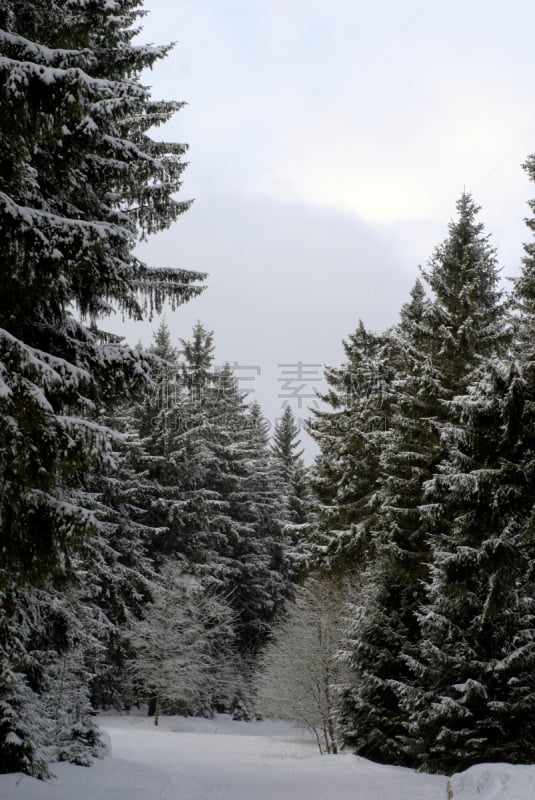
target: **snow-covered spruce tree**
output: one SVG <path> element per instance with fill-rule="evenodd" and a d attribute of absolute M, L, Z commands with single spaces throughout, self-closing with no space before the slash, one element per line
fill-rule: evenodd
<path fill-rule="evenodd" d="M 340 695 L 339 722 L 345 741 L 363 755 L 378 760 L 395 763 L 407 763 L 402 743 L 406 713 L 400 705 L 398 688 L 413 679 L 409 664 L 401 655 L 419 642 L 419 633 L 414 613 L 421 593 L 417 587 L 426 574 L 426 528 L 419 509 L 422 500 L 423 482 L 433 474 L 437 438 L 428 425 L 436 410 L 437 375 L 424 349 L 429 339 L 428 302 L 421 282 L 417 281 L 412 291 L 410 301 L 402 307 L 400 324 L 392 332 L 392 345 L 396 350 L 396 375 L 391 384 L 392 398 L 391 428 L 380 457 L 379 511 L 373 527 L 373 550 L 360 577 L 362 589 L 358 604 L 352 610 L 352 621 L 347 632 L 346 653 L 352 677 Z"/>
<path fill-rule="evenodd" d="M 289 480 L 292 469 L 298 462 L 304 453 L 299 440 L 299 430 L 293 413 L 289 403 L 285 408 L 280 418 L 276 422 L 273 434 L 272 450 L 274 454 L 279 461 L 286 478 Z"/>
<path fill-rule="evenodd" d="M 138 3 L 30 3 L 24 6 L 8 2 L 3 8 L 1 80 L 3 110 L 11 125 L 2 126 L 0 185 L 1 262 L 5 271 L 0 311 L 4 419 L 2 443 L 11 457 L 4 459 L 2 546 L 11 563 L 30 569 L 54 556 L 54 549 L 73 532 L 73 516 L 56 495 L 57 483 L 71 484 L 77 465 L 94 458 L 100 433 L 88 418 L 90 407 L 128 389 L 144 370 L 141 354 L 124 347 L 104 344 L 91 328 L 81 325 L 71 311 L 73 306 L 90 319 L 112 305 L 139 317 L 138 290 L 156 302 L 165 294 L 180 300 L 193 290 L 185 286 L 194 276 L 163 273 L 150 287 L 151 273 L 131 255 L 137 233 L 165 228 L 186 206 L 171 200 L 180 183 L 182 146 L 154 143 L 144 132 L 160 117 L 163 122 L 179 105 L 153 104 L 137 79 L 139 72 L 165 53 L 165 49 L 135 47 L 130 44 Z"/>
<path fill-rule="evenodd" d="M 287 405 L 281 416 L 276 422 L 273 434 L 272 451 L 278 466 L 278 471 L 283 481 L 287 498 L 287 509 L 286 513 L 288 522 L 294 526 L 306 525 L 310 520 L 312 495 L 306 468 L 302 457 L 304 452 L 299 438 L 299 430 L 290 405 Z M 298 528 L 293 528 L 293 532 L 297 535 Z"/>
<path fill-rule="evenodd" d="M 408 743 L 420 766 L 429 771 L 453 773 L 478 762 L 502 760 L 519 763 L 532 760 L 535 749 L 535 716 L 532 705 L 535 694 L 535 587 L 532 563 L 535 552 L 532 532 L 526 536 L 526 517 L 532 515 L 532 494 L 522 464 L 524 448 L 523 424 L 525 399 L 524 386 L 516 363 L 495 361 L 483 369 L 466 396 L 456 399 L 461 423 L 447 431 L 448 456 L 426 488 L 436 518 L 433 522 L 432 561 L 425 605 L 420 609 L 421 635 L 418 690 L 414 695 Z"/>
<path fill-rule="evenodd" d="M 90 714 L 90 689 L 88 677 L 100 660 L 99 620 L 94 618 L 90 609 L 86 609 L 72 590 L 71 581 L 66 577 L 62 582 L 49 583 L 40 588 L 19 588 L 10 592 L 9 599 L 12 609 L 9 619 L 11 637 L 2 636 L 2 640 L 9 642 L 10 648 L 2 653 L 2 732 L 4 736 L 2 770 L 7 771 L 25 770 L 39 777 L 48 776 L 48 761 L 68 760 L 80 764 L 87 764 L 102 751 L 98 733 Z"/>
<path fill-rule="evenodd" d="M 479 209 L 465 192 L 457 203 L 458 219 L 450 224 L 448 238 L 437 248 L 424 275 L 435 296 L 426 302 L 421 284 L 415 285 L 410 304 L 403 309 L 401 321 L 393 335 L 398 347 L 398 375 L 393 382 L 391 428 L 380 459 L 381 480 L 374 535 L 374 553 L 364 578 L 363 602 L 355 611 L 355 620 L 349 631 L 348 663 L 353 672 L 353 684 L 341 701 L 340 720 L 344 741 L 360 754 L 392 763 L 412 764 L 415 756 L 406 738 L 406 726 L 424 681 L 419 653 L 421 638 L 418 613 L 424 600 L 423 586 L 431 556 L 429 539 L 451 524 L 446 510 L 437 529 L 437 516 L 426 512 L 425 484 L 434 476 L 448 449 L 447 431 L 459 421 L 459 409 L 451 402 L 456 395 L 465 392 L 475 370 L 484 360 L 501 351 L 505 339 L 503 316 L 497 284 L 496 256 L 476 216 Z"/>
<path fill-rule="evenodd" d="M 228 497 L 238 536 L 233 553 L 236 568 L 231 601 L 238 614 L 237 620 L 240 643 L 244 657 L 254 659 L 266 639 L 275 616 L 280 610 L 291 589 L 292 577 L 288 555 L 288 544 L 283 529 L 285 510 L 285 496 L 283 483 L 270 452 L 268 434 L 269 426 L 258 403 L 251 403 L 240 427 L 235 430 L 239 453 L 234 465 L 235 482 Z"/>
<path fill-rule="evenodd" d="M 289 591 L 290 576 L 286 545 L 281 522 L 284 516 L 284 493 L 268 448 L 266 425 L 259 407 L 247 406 L 228 365 L 218 371 L 213 368 L 213 334 L 197 323 L 190 340 L 182 340 L 179 358 L 170 352 L 165 330 L 160 329 L 154 351 L 156 356 L 167 359 L 172 369 L 157 376 L 158 392 L 149 394 L 137 409 L 141 449 L 138 466 L 144 487 L 138 503 L 147 509 L 142 522 L 155 528 L 149 552 L 157 565 L 169 557 L 180 558 L 184 572 L 195 576 L 205 588 L 227 598 L 235 613 L 236 646 L 240 656 L 241 677 L 247 682 L 252 659 L 265 639 L 272 619 Z"/>
<path fill-rule="evenodd" d="M 11 695 L 9 676 L 18 670 L 8 654 L 16 650 L 10 630 L 14 584 L 45 579 L 90 527 L 91 519 L 71 498 L 81 478 L 106 458 L 107 430 L 95 422 L 96 411 L 119 396 L 128 394 L 148 373 L 147 361 L 141 353 L 101 337 L 90 321 L 114 308 L 140 318 L 145 303 L 158 307 L 166 297 L 178 303 L 200 290 L 194 284 L 200 276 L 180 271 L 150 269 L 131 255 L 137 236 L 165 228 L 188 206 L 172 199 L 180 184 L 184 146 L 153 141 L 146 131 L 169 118 L 181 104 L 150 101 L 149 91 L 139 81 L 140 72 L 166 54 L 166 49 L 132 45 L 136 21 L 141 15 L 139 0 L 46 2 L 42 0 L 24 3 L 7 0 L 0 10 L 0 102 L 4 121 L 0 133 L 0 262 L 2 266 L 2 292 L 0 300 L 0 448 L 2 455 L 0 486 L 0 544 L 5 557 L 0 582 L 4 625 L 2 673 L 7 677 L 0 687 L 0 707 L 7 709 Z M 9 762 L 27 771 L 42 773 L 32 755 L 32 737 L 11 736 L 10 725 L 2 715 L 0 755 L 9 742 Z"/>
<path fill-rule="evenodd" d="M 515 283 L 514 301 L 520 318 L 516 341 L 515 354 L 521 366 L 525 387 L 526 402 L 524 412 L 524 423 L 523 427 L 526 455 L 525 470 L 531 481 L 535 471 L 535 460 L 533 456 L 535 449 L 532 436 L 535 430 L 535 270 L 535 241 L 530 241 L 524 245 L 525 254 L 522 263 L 522 273 Z M 524 167 L 532 181 L 535 182 L 535 155 L 531 155 L 525 163 Z M 531 200 L 528 204 L 533 215 L 525 220 L 531 232 L 535 235 L 535 200 Z"/>
<path fill-rule="evenodd" d="M 150 543 L 150 553 L 156 564 L 168 557 L 182 558 L 190 571 L 223 589 L 228 585 L 230 550 L 229 538 L 232 525 L 228 503 L 220 492 L 226 467 L 219 456 L 219 440 L 225 433 L 226 420 L 220 418 L 218 381 L 213 366 L 213 335 L 200 324 L 195 325 L 191 341 L 182 340 L 182 353 L 171 347 L 167 326 L 162 325 L 156 334 L 152 352 L 161 360 L 155 375 L 155 387 L 141 398 L 134 411 L 139 439 L 139 447 L 136 465 L 138 471 L 140 492 L 137 503 L 146 510 L 141 520 L 154 528 Z"/>
<path fill-rule="evenodd" d="M 478 370 L 467 393 L 453 400 L 462 424 L 443 430 L 449 454 L 427 487 L 427 500 L 433 513 L 433 561 L 426 604 L 421 612 L 423 684 L 410 720 L 411 746 L 422 767 L 432 771 L 453 771 L 482 760 L 532 761 L 535 748 L 535 719 L 533 714 L 535 641 L 533 488 L 535 476 L 533 454 L 535 441 L 533 348 L 534 310 L 533 247 L 527 244 L 522 273 L 515 286 L 518 332 L 512 355 L 495 359 Z M 525 167 L 534 169 L 529 159 Z"/>
<path fill-rule="evenodd" d="M 311 472 L 312 486 L 317 499 L 316 506 L 317 518 L 311 527 L 311 537 L 316 556 L 323 569 L 355 571 L 363 566 L 370 546 L 370 529 L 377 504 L 377 491 L 380 474 L 380 454 L 387 440 L 391 413 L 391 384 L 394 374 L 393 349 L 390 335 L 370 333 L 361 321 L 356 330 L 343 345 L 347 360 L 339 367 L 326 369 L 325 378 L 330 388 L 321 398 L 332 410 L 314 410 L 314 416 L 308 424 L 308 430 L 321 448 Z"/>

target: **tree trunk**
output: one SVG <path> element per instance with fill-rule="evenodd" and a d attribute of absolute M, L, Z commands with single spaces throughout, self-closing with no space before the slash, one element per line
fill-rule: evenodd
<path fill-rule="evenodd" d="M 158 688 L 158 690 L 155 698 L 154 709 L 154 725 L 158 727 L 159 721 L 159 706 L 160 692 Z"/>

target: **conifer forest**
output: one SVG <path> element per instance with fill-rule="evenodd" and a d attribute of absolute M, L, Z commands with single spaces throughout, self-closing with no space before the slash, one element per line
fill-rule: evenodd
<path fill-rule="evenodd" d="M 378 762 L 447 775 L 481 762 L 532 763 L 535 757 L 535 201 L 528 199 L 522 272 L 504 290 L 498 257 L 475 196 L 464 190 L 455 202 L 446 238 L 436 245 L 391 329 L 371 331 L 362 320 L 345 334 L 343 363 L 325 368 L 326 389 L 306 424 L 318 453 L 307 465 L 299 425 L 289 404 L 271 429 L 262 408 L 241 391 L 231 364 L 216 367 L 214 333 L 200 321 L 183 339 L 174 339 L 161 315 L 210 291 L 208 275 L 179 268 L 156 268 L 133 254 L 138 240 L 170 227 L 190 206 L 180 195 L 187 145 L 159 140 L 155 132 L 183 106 L 182 101 L 154 101 L 141 73 L 167 55 L 169 46 L 139 45 L 136 36 L 143 24 L 142 0 L 5 0 L 0 5 L 0 764 L 0 773 L 21 772 L 46 780 L 52 761 L 89 765 L 104 749 L 96 722 L 98 710 L 144 707 L 156 724 L 163 713 L 208 717 L 223 711 L 238 720 L 284 716 L 313 731 L 321 752 L 349 751 Z M 135 320 L 156 320 L 152 344 L 145 349 L 106 331 L 106 320 L 113 311 Z M 535 182 L 535 156 L 526 156 L 524 169 Z"/>

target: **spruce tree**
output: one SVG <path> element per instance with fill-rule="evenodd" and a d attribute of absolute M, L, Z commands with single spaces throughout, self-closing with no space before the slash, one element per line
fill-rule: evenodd
<path fill-rule="evenodd" d="M 292 469 L 298 462 L 302 456 L 304 451 L 300 446 L 299 438 L 299 431 L 290 405 L 287 405 L 284 409 L 283 413 L 276 423 L 274 428 L 272 450 L 275 456 L 279 461 L 288 480 Z"/>
<path fill-rule="evenodd" d="M 272 451 L 278 466 L 278 471 L 283 481 L 287 498 L 287 508 L 286 512 L 287 520 L 292 526 L 304 526 L 310 521 L 312 496 L 308 474 L 302 457 L 304 452 L 299 437 L 299 430 L 290 405 L 286 405 L 282 415 L 276 422 L 273 434 Z M 298 529 L 294 527 L 293 531 L 298 537 Z"/>
<path fill-rule="evenodd" d="M 432 554 L 429 546 L 435 534 L 449 524 L 447 511 L 437 527 L 437 510 L 426 494 L 426 487 L 447 455 L 447 433 L 460 417 L 452 398 L 466 391 L 475 369 L 503 347 L 504 335 L 495 253 L 477 217 L 478 208 L 465 192 L 457 203 L 458 219 L 450 224 L 448 237 L 435 251 L 424 276 L 433 291 L 432 300 L 426 301 L 420 282 L 414 288 L 410 304 L 404 307 L 400 324 L 393 335 L 397 345 L 397 375 L 392 384 L 390 430 L 380 457 L 381 476 L 373 536 L 373 554 L 364 577 L 363 601 L 355 610 L 355 619 L 349 630 L 348 662 L 354 674 L 353 684 L 342 696 L 340 716 L 344 740 L 362 755 L 392 763 L 413 764 L 416 756 L 406 737 L 408 720 L 424 680 L 420 656 L 421 633 L 418 615 L 424 600 L 423 586 Z"/>
<path fill-rule="evenodd" d="M 409 724 L 409 744 L 420 765 L 429 771 L 456 772 L 478 762 L 502 760 L 519 763 L 532 760 L 535 746 L 535 716 L 532 709 L 535 695 L 535 601 L 533 568 L 533 535 L 526 535 L 525 518 L 531 515 L 532 502 L 523 467 L 524 436 L 521 428 L 525 401 L 523 382 L 516 363 L 495 361 L 483 369 L 466 396 L 454 401 L 459 408 L 460 424 L 448 430 L 448 455 L 427 487 L 426 494 L 433 507 L 432 561 L 425 605 L 421 609 L 420 680 Z"/>
<path fill-rule="evenodd" d="M 466 393 L 452 401 L 460 422 L 442 431 L 448 454 L 430 483 L 425 496 L 433 512 L 433 561 L 427 589 L 427 601 L 421 612 L 423 678 L 410 721 L 411 746 L 422 767 L 432 771 L 453 771 L 482 760 L 532 761 L 535 744 L 534 694 L 535 620 L 533 557 L 533 449 L 534 445 L 533 330 L 534 310 L 533 245 L 526 244 L 522 273 L 515 286 L 517 336 L 512 351 L 479 367 Z M 525 166 L 533 177 L 533 158 Z"/>
<path fill-rule="evenodd" d="M 428 422 L 436 411 L 437 374 L 430 363 L 424 348 L 429 339 L 428 304 L 422 283 L 418 280 L 413 288 L 410 301 L 402 307 L 400 323 L 391 335 L 393 361 L 396 365 L 395 376 L 391 383 L 392 401 L 391 427 L 376 469 L 382 471 L 378 489 L 380 506 L 371 533 L 372 543 L 369 558 L 361 576 L 362 592 L 359 603 L 353 608 L 353 618 L 347 633 L 346 658 L 353 677 L 341 694 L 339 715 L 344 741 L 358 752 L 375 760 L 404 764 L 408 762 L 402 746 L 406 713 L 401 704 L 398 689 L 410 682 L 412 677 L 408 655 L 419 639 L 414 612 L 418 606 L 419 584 L 425 575 L 426 528 L 419 509 L 423 483 L 432 476 L 435 439 Z"/>
<path fill-rule="evenodd" d="M 285 508 L 283 483 L 277 473 L 276 466 L 271 456 L 268 434 L 269 427 L 258 403 L 252 403 L 247 410 L 242 429 L 236 429 L 237 459 L 234 466 L 236 481 L 229 497 L 232 515 L 237 527 L 238 536 L 234 555 L 239 569 L 232 593 L 232 602 L 238 613 L 238 628 L 243 652 L 246 658 L 254 659 L 267 638 L 273 620 L 282 607 L 290 589 L 292 578 L 288 557 L 288 544 L 283 532 Z"/>
<path fill-rule="evenodd" d="M 315 508 L 317 519 L 310 528 L 317 559 L 323 569 L 356 571 L 364 566 L 370 545 L 370 528 L 377 503 L 377 492 L 380 473 L 380 455 L 387 439 L 391 410 L 391 383 L 393 378 L 392 343 L 390 335 L 371 333 L 362 322 L 344 345 L 347 360 L 339 367 L 326 369 L 325 378 L 330 388 L 321 398 L 331 410 L 315 410 L 307 428 L 319 445 L 320 451 L 311 472 L 312 486 L 317 499 Z"/>
<path fill-rule="evenodd" d="M 90 321 L 114 308 L 137 318 L 143 314 L 139 291 L 151 305 L 168 297 L 180 302 L 195 292 L 195 275 L 171 270 L 156 274 L 131 254 L 137 236 L 166 228 L 188 205 L 173 200 L 184 164 L 184 146 L 154 142 L 146 132 L 153 124 L 167 120 L 181 104 L 153 103 L 138 74 L 164 55 L 167 49 L 132 46 L 140 2 L 125 0 L 113 6 L 101 0 L 90 5 L 73 0 L 67 4 L 37 0 L 26 5 L 7 1 L 0 15 L 2 59 L 0 67 L 3 112 L 10 125 L 2 125 L 0 145 L 0 262 L 5 266 L 0 312 L 2 375 L 2 428 L 0 442 L 4 451 L 2 483 L 2 548 L 12 568 L 33 572 L 52 563 L 84 524 L 77 511 L 61 501 L 61 488 L 70 486 L 97 459 L 106 435 L 91 419 L 91 410 L 134 388 L 148 369 L 140 352 L 105 340 L 92 326 L 79 322 L 80 316 Z"/>
<path fill-rule="evenodd" d="M 141 12 L 139 0 L 46 2 L 39 0 L 23 3 L 7 0 L 0 10 L 0 99 L 4 121 L 0 134 L 0 259 L 3 275 L 0 309 L 0 450 L 3 454 L 0 478 L 0 544 L 4 558 L 0 581 L 2 625 L 1 708 L 8 709 L 12 694 L 9 675 L 20 669 L 10 601 L 22 581 L 48 582 L 91 529 L 94 521 L 76 493 L 83 485 L 82 477 L 103 467 L 108 459 L 109 431 L 98 421 L 101 410 L 118 399 L 132 394 L 149 375 L 149 360 L 141 353 L 96 330 L 95 319 L 114 310 L 139 319 L 147 308 L 159 308 L 166 297 L 176 304 L 198 292 L 198 275 L 180 270 L 152 270 L 132 254 L 137 237 L 166 228 L 189 205 L 175 200 L 183 168 L 184 145 L 153 141 L 147 132 L 180 109 L 180 103 L 154 102 L 140 80 L 141 71 L 165 55 L 168 49 L 133 45 Z M 23 718 L 14 733 L 8 715 L 0 718 L 0 758 L 26 771 L 42 774 L 37 740 Z"/>

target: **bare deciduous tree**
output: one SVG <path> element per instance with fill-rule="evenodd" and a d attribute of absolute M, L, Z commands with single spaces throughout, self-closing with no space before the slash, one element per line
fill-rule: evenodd
<path fill-rule="evenodd" d="M 344 607 L 348 599 L 349 587 L 331 578 L 314 578 L 298 590 L 295 601 L 290 604 L 286 615 L 276 627 L 270 642 L 262 654 L 255 682 L 258 710 L 261 714 L 289 719 L 315 734 L 320 752 L 337 753 L 337 746 L 334 717 L 335 697 L 335 686 L 341 681 L 343 668 L 335 656 L 341 645 Z"/>

